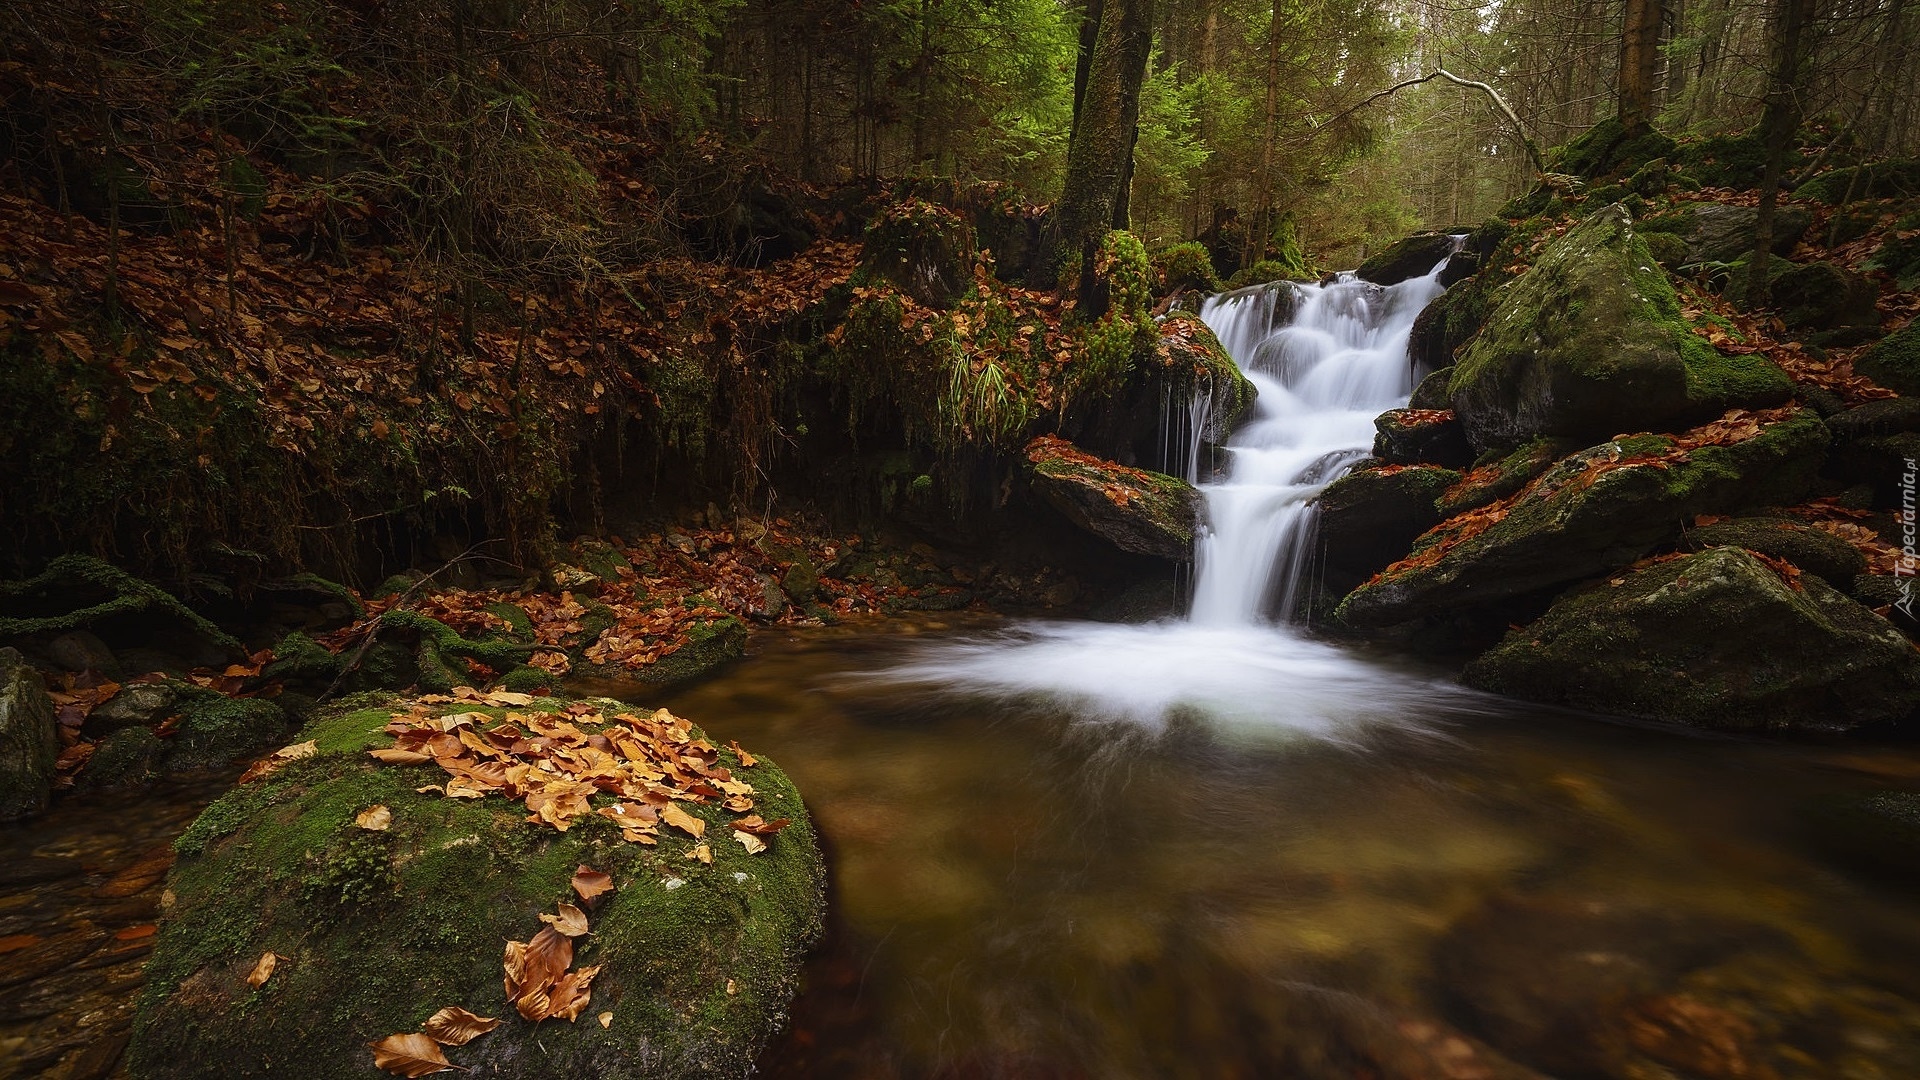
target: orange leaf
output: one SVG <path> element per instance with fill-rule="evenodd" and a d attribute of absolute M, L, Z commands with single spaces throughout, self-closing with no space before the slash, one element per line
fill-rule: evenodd
<path fill-rule="evenodd" d="M 413 1078 L 458 1068 L 446 1059 L 438 1044 L 426 1034 L 395 1034 L 368 1044 L 374 1053 L 374 1065 L 383 1071 Z"/>
<path fill-rule="evenodd" d="M 582 865 L 576 870 L 570 885 L 585 903 L 591 904 L 600 896 L 612 890 L 612 882 L 609 875 Z"/>
<path fill-rule="evenodd" d="M 676 804 L 670 803 L 660 811 L 662 820 L 696 838 L 704 837 L 705 822 L 687 813 Z"/>
<path fill-rule="evenodd" d="M 270 951 L 262 955 L 248 976 L 247 981 L 250 986 L 257 989 L 266 983 L 273 975 L 280 957 Z"/>
<path fill-rule="evenodd" d="M 423 1027 L 424 1033 L 439 1044 L 451 1046 L 462 1046 L 498 1027 L 502 1021 L 495 1018 L 479 1016 L 463 1008 L 452 1006 L 441 1009 L 431 1016 Z"/>
<path fill-rule="evenodd" d="M 573 905 L 564 903 L 558 904 L 558 914 L 540 914 L 539 918 L 560 933 L 568 937 L 579 937 L 589 932 L 589 926 L 585 913 Z"/>

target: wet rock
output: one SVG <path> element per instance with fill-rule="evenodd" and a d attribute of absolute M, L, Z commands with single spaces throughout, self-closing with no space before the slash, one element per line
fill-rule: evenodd
<path fill-rule="evenodd" d="M 756 813 L 794 821 L 751 855 L 723 827 L 737 816 L 713 804 L 676 803 L 705 825 L 712 864 L 691 859 L 692 839 L 665 829 L 656 848 L 626 842 L 597 815 L 563 832 L 526 821 L 526 810 L 495 797 L 467 801 L 414 790 L 443 772 L 374 763 L 367 749 L 392 743 L 382 732 L 396 706 L 390 698 L 366 700 L 325 713 L 300 735 L 318 742 L 319 754 L 234 790 L 212 805 L 176 843 L 182 854 L 166 884 L 173 896 L 151 957 L 127 1069 L 150 1080 L 227 1077 L 290 1070 L 320 1080 L 369 1076 L 368 1040 L 414 1030 L 434 1011 L 452 1004 L 504 1020 L 500 1028 L 448 1054 L 479 1074 L 585 1079 L 635 1076 L 640 1062 L 671 1061 L 678 1076 L 746 1076 L 798 987 L 803 958 L 821 926 L 826 871 L 806 809 L 790 781 L 765 759 L 740 775 L 753 784 Z M 588 1011 L 577 1020 L 524 1021 L 503 995 L 502 941 L 528 941 L 559 901 L 577 902 L 568 881 L 583 863 L 610 875 L 615 889 L 590 911 L 591 935 L 577 939 L 574 967 L 600 966 Z M 267 950 L 288 958 L 262 988 L 249 987 L 246 974 Z M 377 833 L 355 827 L 355 815 L 375 803 L 390 808 L 391 826 Z M 545 699 L 525 711 L 564 710 L 564 699 Z M 506 712 L 488 708 L 490 727 Z"/>
<path fill-rule="evenodd" d="M 1671 285 L 1637 234 L 1626 208 L 1616 204 L 1595 213 L 1548 247 L 1538 261 L 1509 287 L 1477 337 L 1465 348 L 1449 386 L 1453 407 L 1476 448 L 1507 447 L 1541 434 L 1584 440 L 1602 439 L 1624 431 L 1656 430 L 1706 419 L 1731 408 L 1781 404 L 1791 395 L 1791 382 L 1779 368 L 1758 355 L 1726 357 L 1689 331 Z"/>
<path fill-rule="evenodd" d="M 687 631 L 688 641 L 678 649 L 651 664 L 635 668 L 620 667 L 618 674 L 621 679 L 660 689 L 689 685 L 711 676 L 725 665 L 744 656 L 749 635 L 746 624 L 735 617 L 693 623 Z"/>
<path fill-rule="evenodd" d="M 1418 233 L 1397 241 L 1364 261 L 1355 273 L 1362 280 L 1385 286 L 1426 275 L 1443 259 L 1452 253 L 1455 243 L 1452 237 L 1442 233 Z"/>
<path fill-rule="evenodd" d="M 1687 245 L 1687 263 L 1735 263 L 1752 255 L 1757 238 L 1757 208 L 1710 201 L 1686 203 L 1678 212 L 1684 217 L 1670 230 Z M 1800 238 L 1811 225 L 1812 217 L 1804 208 L 1782 204 L 1776 210 L 1772 230 L 1771 253 L 1782 257 L 1791 255 Z M 1663 232 L 1670 223 L 1662 221 Z"/>
<path fill-rule="evenodd" d="M 1086 453 L 1063 439 L 1045 435 L 1028 444 L 1026 451 L 1033 488 L 1068 520 L 1128 552 L 1175 560 L 1190 559 L 1199 498 L 1192 486 L 1177 478 L 1115 464 Z"/>
<path fill-rule="evenodd" d="M 1435 466 L 1355 469 L 1328 486 L 1315 500 L 1315 563 L 1324 568 L 1326 586 L 1340 596 L 1407 553 L 1416 538 L 1442 520 L 1434 502 L 1461 478 L 1459 472 Z"/>
<path fill-rule="evenodd" d="M 1563 597 L 1535 623 L 1515 630 L 1496 648 L 1469 664 L 1462 677 L 1469 685 L 1534 701 L 1725 730 L 1840 730 L 1906 719 L 1920 704 L 1920 655 L 1896 628 L 1811 574 L 1792 582 L 1742 548 L 1722 547 L 1612 577 Z"/>
<path fill-rule="evenodd" d="M 117 678 L 124 673 L 120 662 L 111 648 L 97 636 L 87 631 L 79 630 L 58 635 L 43 647 L 46 658 L 63 669 L 78 672 L 90 671 Z"/>
<path fill-rule="evenodd" d="M 167 746 L 147 727 L 128 727 L 114 732 L 101 740 L 80 775 L 77 786 L 84 791 L 122 791 L 139 790 L 151 785 L 164 770 Z"/>
<path fill-rule="evenodd" d="M 1829 435 L 1818 418 L 1804 409 L 1732 445 L 1700 446 L 1673 457 L 1673 442 L 1662 436 L 1640 436 L 1601 444 L 1560 461 L 1534 481 L 1499 517 L 1435 530 L 1418 541 L 1412 554 L 1346 598 L 1338 617 L 1355 629 L 1379 628 L 1461 609 L 1482 606 L 1590 578 L 1635 561 L 1670 536 L 1679 522 L 1703 513 L 1728 513 L 1750 505 L 1791 505 L 1804 494 L 1820 464 Z"/>
<path fill-rule="evenodd" d="M 89 714 L 83 729 L 89 736 L 100 736 L 128 727 L 154 727 L 172 715 L 178 702 L 178 695 L 173 685 L 165 682 L 127 684 Z"/>
<path fill-rule="evenodd" d="M 1462 1026 L 1515 1059 L 1555 1075 L 1612 1076 L 1627 1051 L 1627 1019 L 1629 1008 L 1671 987 L 1682 974 L 1771 939 L 1766 931 L 1651 906 L 1568 896 L 1498 896 L 1450 930 L 1435 949 L 1435 962 L 1440 984 Z"/>
<path fill-rule="evenodd" d="M 1391 464 L 1430 464 L 1453 468 L 1464 467 L 1473 461 L 1474 453 L 1467 441 L 1463 427 L 1450 410 L 1395 409 L 1381 414 L 1375 419 L 1376 435 L 1373 447 L 1373 456 Z"/>
<path fill-rule="evenodd" d="M 1131 624 L 1147 623 L 1176 616 L 1180 613 L 1181 605 L 1180 594 L 1175 582 L 1169 578 L 1159 578 L 1135 583 L 1119 594 L 1101 602 L 1088 612 L 1089 617 L 1098 621 Z"/>
<path fill-rule="evenodd" d="M 1836 589 L 1849 590 L 1855 577 L 1867 571 L 1866 559 L 1856 547 L 1831 533 L 1797 519 L 1774 517 L 1754 517 L 1735 519 L 1695 528 L 1686 533 L 1684 543 L 1685 550 L 1700 551 L 1719 546 L 1735 546 L 1784 560 L 1805 571 L 1819 576 Z"/>
<path fill-rule="evenodd" d="M 1059 433 L 1088 452 L 1125 464 L 1181 471 L 1185 463 L 1166 461 L 1169 422 L 1184 426 L 1191 415 L 1200 423 L 1198 432 L 1175 432 L 1174 441 L 1183 445 L 1188 435 L 1213 444 L 1224 443 L 1236 425 L 1249 414 L 1257 393 L 1211 330 L 1199 317 L 1186 312 L 1172 312 L 1159 321 L 1153 349 L 1143 358 L 1137 358 L 1120 383 L 1102 394 L 1097 408 L 1070 410 Z M 1264 304 L 1273 303 L 1278 291 L 1259 293 L 1242 302 Z M 1200 406 L 1190 412 L 1189 402 Z"/>
<path fill-rule="evenodd" d="M 1450 288 L 1477 273 L 1481 267 L 1481 255 L 1471 251 L 1461 251 L 1448 256 L 1448 262 L 1439 275 L 1438 282 L 1443 288 Z"/>
<path fill-rule="evenodd" d="M 1855 371 L 1901 394 L 1920 394 L 1920 323 L 1915 323 L 1889 334 L 1856 359 Z"/>
<path fill-rule="evenodd" d="M 1467 474 L 1458 485 L 1443 494 L 1437 506 L 1443 519 L 1491 504 L 1517 493 L 1578 447 L 1569 441 L 1541 437 L 1530 440 L 1498 460 L 1476 468 Z"/>
<path fill-rule="evenodd" d="M 1810 803 L 1804 811 L 1814 847 L 1827 857 L 1872 874 L 1908 884 L 1920 883 L 1920 791 L 1882 791 L 1864 794 L 1850 793 L 1832 796 Z"/>
<path fill-rule="evenodd" d="M 1871 401 L 1836 414 L 1827 420 L 1829 429 L 1843 442 L 1870 437 L 1920 431 L 1920 397 L 1896 397 Z"/>
<path fill-rule="evenodd" d="M 14 648 L 0 648 L 0 821 L 11 821 L 44 812 L 49 800 L 59 746 L 55 714 L 42 677 Z"/>
<path fill-rule="evenodd" d="M 1450 366 L 1434 369 L 1422 378 L 1410 397 L 1408 408 L 1418 410 L 1449 410 L 1448 384 L 1452 374 Z"/>
<path fill-rule="evenodd" d="M 749 598 L 751 604 L 746 614 L 751 618 L 761 621 L 772 621 L 785 614 L 789 607 L 788 599 L 779 582 L 768 574 L 755 574 L 753 590 Z"/>

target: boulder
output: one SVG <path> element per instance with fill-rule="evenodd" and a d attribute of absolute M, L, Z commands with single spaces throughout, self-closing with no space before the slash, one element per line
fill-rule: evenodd
<path fill-rule="evenodd" d="M 1775 405 L 1790 397 L 1793 384 L 1779 368 L 1759 355 L 1724 356 L 1693 334 L 1682 317 L 1673 288 L 1638 236 L 1626 208 L 1616 204 L 1595 213 L 1552 244 L 1506 292 L 1478 335 L 1464 350 L 1449 386 L 1453 407 L 1476 448 L 1507 447 L 1541 434 L 1591 441 L 1623 431 L 1656 430 L 1701 420 L 1730 408 Z"/>
<path fill-rule="evenodd" d="M 122 677 L 125 673 L 118 658 L 110 647 L 96 635 L 84 630 L 75 630 L 56 636 L 45 645 L 43 651 L 48 659 L 63 669 L 76 672 L 93 672 L 115 678 Z"/>
<path fill-rule="evenodd" d="M 1427 275 L 1443 259 L 1447 258 L 1455 249 L 1455 238 L 1443 233 L 1431 232 L 1415 234 L 1397 241 L 1365 260 L 1355 273 L 1362 280 L 1385 286 Z"/>
<path fill-rule="evenodd" d="M 1450 410 L 1395 409 L 1381 414 L 1375 420 L 1376 434 L 1372 452 L 1374 456 L 1390 464 L 1432 464 L 1456 468 L 1467 466 L 1475 457 L 1460 423 Z"/>
<path fill-rule="evenodd" d="M 1442 495 L 1437 507 L 1443 519 L 1500 501 L 1517 493 L 1578 447 L 1568 441 L 1540 437 L 1523 444 L 1500 459 L 1475 468 L 1456 485 Z"/>
<path fill-rule="evenodd" d="M 1460 349 L 1478 333 L 1492 307 L 1496 287 L 1486 277 L 1476 277 L 1452 288 L 1430 302 L 1416 317 L 1409 339 L 1409 357 L 1416 369 L 1438 370 L 1452 368 Z M 1444 394 L 1436 407 L 1447 407 L 1451 399 Z"/>
<path fill-rule="evenodd" d="M 1406 555 L 1416 538 L 1442 520 L 1434 502 L 1461 478 L 1459 472 L 1435 466 L 1390 466 L 1355 469 L 1326 487 L 1315 500 L 1314 563 L 1321 568 L 1326 590 L 1339 597 L 1373 574 Z"/>
<path fill-rule="evenodd" d="M 1858 548 L 1830 532 L 1797 519 L 1778 517 L 1742 517 L 1698 527 L 1687 532 L 1683 541 L 1686 550 L 1699 551 L 1714 547 L 1734 546 L 1784 560 L 1809 573 L 1817 575 L 1834 588 L 1844 591 L 1850 589 L 1855 578 L 1867 571 L 1867 560 Z"/>
<path fill-rule="evenodd" d="M 97 737 L 128 727 L 154 727 L 172 715 L 178 700 L 175 687 L 167 682 L 127 684 L 88 714 L 83 729 L 88 736 Z"/>
<path fill-rule="evenodd" d="M 1555 148 L 1546 156 L 1549 169 L 1580 177 L 1593 178 L 1636 173 L 1649 162 L 1671 156 L 1676 146 L 1673 139 L 1645 124 L 1628 127 L 1613 118 L 1605 118 L 1563 146 Z"/>
<path fill-rule="evenodd" d="M 1878 399 L 1847 409 L 1828 418 L 1828 426 L 1838 441 L 1843 443 L 1873 437 L 1920 431 L 1920 397 L 1896 397 Z"/>
<path fill-rule="evenodd" d="M 1676 228 L 1667 229 L 1687 244 L 1687 263 L 1735 263 L 1751 255 L 1757 240 L 1757 208 L 1709 201 L 1686 203 L 1679 212 L 1683 218 Z M 1770 252 L 1783 258 L 1790 255 L 1812 222 L 1811 213 L 1790 204 L 1776 207 Z"/>
<path fill-rule="evenodd" d="M 1905 158 L 1834 169 L 1810 180 L 1796 189 L 1794 196 L 1832 205 L 1839 205 L 1860 200 L 1920 196 L 1920 160 Z"/>
<path fill-rule="evenodd" d="M 1535 623 L 1512 631 L 1499 646 L 1469 664 L 1463 676 L 1468 685 L 1535 701 L 1715 729 L 1751 731 L 1837 731 L 1903 720 L 1920 707 L 1920 655 L 1895 627 L 1812 575 L 1787 576 L 1742 548 L 1720 547 L 1627 572 L 1566 595 Z"/>
<path fill-rule="evenodd" d="M 179 724 L 168 742 L 167 767 L 176 772 L 224 766 L 252 756 L 283 741 L 289 727 L 287 714 L 273 701 L 257 698 L 230 698 L 214 691 L 177 683 Z"/>
<path fill-rule="evenodd" d="M 1920 322 L 1907 326 L 1883 338 L 1855 360 L 1855 371 L 1898 393 L 1920 395 Z"/>
<path fill-rule="evenodd" d="M 1042 498 L 1072 522 L 1124 551 L 1181 561 L 1190 559 L 1199 505 L 1198 493 L 1186 482 L 1170 476 L 1124 466 L 1094 456 L 1055 436 L 1042 436 L 1029 443 L 1026 450 L 1032 487 Z"/>
<path fill-rule="evenodd" d="M 1782 320 L 1789 329 L 1806 329 L 1829 332 L 1851 328 L 1877 329 L 1879 320 L 1876 304 L 1879 289 L 1872 280 L 1827 262 L 1794 265 L 1771 283 L 1771 298 L 1774 306 L 1782 311 Z"/>
<path fill-rule="evenodd" d="M 475 1074 L 587 1079 L 643 1075 L 746 1076 L 798 987 L 804 955 L 821 928 L 826 870 L 807 812 L 791 782 L 765 758 L 751 766 L 695 729 L 613 701 L 544 698 L 517 707 L 468 701 L 409 710 L 411 703 L 372 696 L 326 711 L 296 737 L 316 751 L 222 796 L 178 839 L 163 923 L 149 962 L 128 1060 L 130 1073 L 155 1080 L 289 1073 L 319 1079 L 377 1076 L 368 1043 L 421 1028 L 436 1011 L 455 1006 L 502 1021 L 497 1029 L 444 1053 Z M 395 715 L 423 720 L 465 714 L 474 742 L 555 761 L 548 744 L 571 748 L 571 776 L 588 760 L 615 786 L 666 790 L 623 763 L 641 759 L 671 764 L 672 806 L 705 831 L 701 842 L 679 828 L 653 827 L 655 846 L 631 839 L 605 811 L 623 800 L 574 778 L 563 782 L 592 808 L 580 813 L 542 796 L 558 779 L 514 791 L 503 761 L 473 798 L 443 796 L 457 775 L 435 763 L 386 764 L 368 755 L 395 742 L 384 730 Z M 570 941 L 552 972 L 599 968 L 579 1017 L 535 1020 L 549 999 L 506 996 L 502 942 L 532 942 L 547 918 L 567 917 L 563 903 L 580 907 L 591 932 Z M 673 774 L 751 784 L 751 813 L 791 825 L 768 836 L 734 833 L 740 815 Z M 606 874 L 612 890 L 589 901 L 570 884 L 580 866 Z M 268 952 L 281 958 L 257 988 L 248 975 Z M 486 776 L 485 754 L 462 750 L 453 761 Z M 483 736 L 504 723 L 541 739 Z M 526 791 L 543 802 L 530 819 Z M 737 835 L 766 845 L 755 854 Z"/>
<path fill-rule="evenodd" d="M 1173 443 L 1184 454 L 1187 434 L 1209 443 L 1224 443 L 1236 424 L 1249 414 L 1257 393 L 1209 327 L 1196 315 L 1176 310 L 1158 321 L 1153 347 L 1136 357 L 1120 383 L 1102 390 L 1096 407 L 1069 410 L 1059 433 L 1090 452 L 1125 464 L 1184 471 L 1185 461 L 1167 461 L 1169 424 L 1176 426 Z M 1283 307 L 1292 295 L 1288 289 L 1257 291 L 1241 301 Z M 1194 417 L 1201 428 L 1191 434 L 1176 429 Z M 1189 402 L 1201 406 L 1189 413 Z"/>
<path fill-rule="evenodd" d="M 164 770 L 168 747 L 149 728 L 130 727 L 117 730 L 100 741 L 78 777 L 77 789 L 89 792 L 107 792 L 140 790 L 150 785 Z"/>
<path fill-rule="evenodd" d="M 1829 437 L 1818 417 L 1801 409 L 1762 426 L 1752 435 L 1719 445 L 1647 435 L 1609 442 L 1563 459 L 1510 499 L 1445 523 L 1422 537 L 1408 556 L 1347 597 L 1337 616 L 1356 630 L 1380 628 L 1560 587 L 1612 570 L 1647 554 L 1698 513 L 1726 513 L 1752 505 L 1790 505 L 1803 495 L 1819 467 Z"/>
<path fill-rule="evenodd" d="M 0 648 L 0 821 L 13 821 L 43 812 L 49 801 L 60 747 L 54 709 L 40 674 L 13 648 Z"/>
<path fill-rule="evenodd" d="M 1450 367 L 1442 367 L 1431 371 L 1423 377 L 1411 394 L 1408 408 L 1416 410 L 1449 410 L 1449 401 L 1447 387 L 1452 375 Z"/>
<path fill-rule="evenodd" d="M 674 651 L 648 665 L 613 669 L 597 668 L 624 683 L 636 683 L 662 690 L 691 684 L 706 678 L 725 665 L 744 656 L 749 635 L 747 625 L 737 618 L 729 617 L 690 624 L 687 631 L 687 641 Z M 577 671 L 586 665 L 576 665 Z"/>

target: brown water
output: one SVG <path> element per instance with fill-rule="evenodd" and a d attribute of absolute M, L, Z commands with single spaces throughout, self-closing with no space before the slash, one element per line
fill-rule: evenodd
<path fill-rule="evenodd" d="M 849 683 L 848 673 L 889 667 L 912 645 L 979 629 L 981 621 L 950 616 L 765 635 L 722 679 L 663 702 L 776 761 L 798 781 L 831 847 L 834 921 L 788 1032 L 764 1057 L 763 1074 L 781 1078 L 1339 1078 L 1343 1080 L 1495 1080 L 1541 1076 L 1674 1080 L 1920 1078 L 1920 902 L 1825 859 L 1805 807 L 1832 795 L 1920 787 L 1920 750 L 1710 739 L 1507 705 L 1479 714 L 1454 710 L 1424 735 L 1385 726 L 1346 744 L 1192 716 L 1159 730 L 1089 719 L 1072 711 Z M 0 828 L 0 1078 L 42 1075 L 72 1080 L 111 1075 L 124 1044 L 173 838 L 216 792 L 218 783 L 172 787 L 135 799 L 69 799 L 36 824 Z M 1251 710 L 1283 719 L 1300 701 L 1283 693 Z"/>
<path fill-rule="evenodd" d="M 908 645 L 968 628 L 952 617 L 764 636 L 728 677 L 673 698 L 674 709 L 776 761 L 796 779 L 832 848 L 835 925 L 787 1036 L 764 1059 L 772 1077 L 1416 1077 L 1599 1076 L 1657 1080 L 1691 1077 L 1920 1077 L 1920 911 L 1913 899 L 1822 860 L 1805 808 L 1825 796 L 1920 784 L 1920 754 L 1910 749 L 1813 746 L 1692 736 L 1513 706 L 1447 720 L 1436 734 L 1373 733 L 1361 747 L 1191 719 L 1159 731 L 1077 719 L 1072 713 L 847 683 L 845 673 L 887 667 Z"/>

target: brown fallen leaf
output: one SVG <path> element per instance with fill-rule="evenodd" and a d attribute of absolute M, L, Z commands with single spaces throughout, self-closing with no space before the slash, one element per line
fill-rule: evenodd
<path fill-rule="evenodd" d="M 394 748 L 380 748 L 369 751 L 369 755 L 384 763 L 399 765 L 423 764 L 433 760 L 431 755 L 417 751 Z"/>
<path fill-rule="evenodd" d="M 728 743 L 729 748 L 736 753 L 743 768 L 751 768 L 757 764 L 757 759 L 741 747 L 736 740 Z"/>
<path fill-rule="evenodd" d="M 572 877 L 571 886 L 583 901 L 591 905 L 598 897 L 612 890 L 613 886 L 609 875 L 581 864 Z"/>
<path fill-rule="evenodd" d="M 317 741 L 310 740 L 305 742 L 284 747 L 251 765 L 236 783 L 247 783 L 274 773 L 290 762 L 314 755 L 317 751 Z"/>
<path fill-rule="evenodd" d="M 505 991 L 523 1017 L 536 1022 L 551 1015 L 551 996 L 573 961 L 572 939 L 546 926 L 527 943 L 508 941 L 504 957 Z"/>
<path fill-rule="evenodd" d="M 735 828 L 732 832 L 733 838 L 743 846 L 749 854 L 757 854 L 766 850 L 767 846 L 758 836 Z"/>
<path fill-rule="evenodd" d="M 376 804 L 357 815 L 354 822 L 358 827 L 371 831 L 385 831 L 389 829 L 393 817 L 389 808 L 381 804 Z"/>
<path fill-rule="evenodd" d="M 590 1003 L 592 982 L 600 970 L 600 965 L 580 968 L 563 976 L 550 995 L 550 1004 L 545 1014 L 547 1018 L 560 1018 L 573 1022 L 584 1012 Z"/>
<path fill-rule="evenodd" d="M 611 1011 L 606 1011 L 599 1014 L 597 1018 L 600 1025 L 603 1029 L 610 1028 L 614 1015 Z"/>
<path fill-rule="evenodd" d="M 461 1046 L 497 1028 L 502 1022 L 496 1018 L 483 1017 L 457 1006 L 450 1006 L 439 1010 L 428 1019 L 423 1028 L 425 1034 L 438 1043 L 449 1046 Z"/>
<path fill-rule="evenodd" d="M 532 695 L 524 693 L 504 691 L 494 691 L 485 696 L 486 702 L 493 705 L 506 707 L 530 705 L 534 699 Z"/>
<path fill-rule="evenodd" d="M 539 918 L 560 933 L 569 937 L 579 937 L 589 932 L 589 925 L 585 913 L 573 905 L 564 902 L 559 904 L 557 914 L 542 913 Z"/>
<path fill-rule="evenodd" d="M 274 973 L 278 962 L 282 958 L 270 951 L 262 955 L 248 976 L 247 981 L 250 987 L 257 989 L 266 983 Z"/>
<path fill-rule="evenodd" d="M 761 836 L 771 835 L 791 825 L 791 819 L 782 818 L 769 822 L 764 821 L 757 813 L 738 819 L 731 823 L 733 829 Z"/>
<path fill-rule="evenodd" d="M 704 837 L 705 822 L 687 813 L 676 804 L 670 803 L 661 809 L 660 814 L 662 820 L 696 838 Z"/>
<path fill-rule="evenodd" d="M 703 842 L 696 845 L 692 850 L 687 853 L 686 858 L 695 859 L 707 865 L 711 865 L 713 860 L 711 848 L 707 843 Z"/>
<path fill-rule="evenodd" d="M 367 1045 L 374 1051 L 374 1065 L 383 1071 L 413 1078 L 459 1068 L 446 1059 L 438 1044 L 426 1034 L 415 1033 L 392 1035 Z"/>

